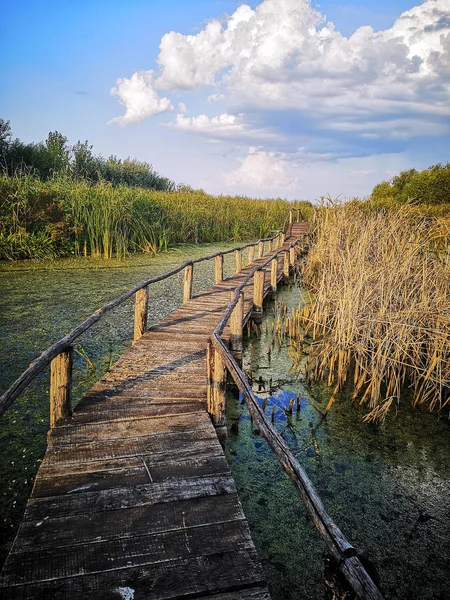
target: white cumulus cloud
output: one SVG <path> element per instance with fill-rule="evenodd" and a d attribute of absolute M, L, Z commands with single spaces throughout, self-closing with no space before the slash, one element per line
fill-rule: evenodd
<path fill-rule="evenodd" d="M 122 125 L 137 122 L 160 113 L 172 110 L 174 108 L 170 100 L 164 97 L 160 98 L 154 87 L 154 75 L 153 71 L 142 71 L 133 74 L 130 79 L 124 78 L 117 80 L 117 86 L 111 90 L 111 94 L 118 97 L 120 102 L 126 107 L 126 113 L 122 116 L 114 118 L 109 122 L 116 122 Z"/>
<path fill-rule="evenodd" d="M 279 137 L 267 130 L 262 130 L 250 129 L 240 116 L 225 113 L 218 116 L 212 117 L 202 114 L 195 117 L 186 117 L 179 113 L 173 122 L 166 123 L 170 128 L 179 130 L 184 132 L 202 135 L 216 139 L 240 139 L 244 140 L 249 138 L 261 140 L 275 140 Z"/>
<path fill-rule="evenodd" d="M 278 156 L 273 152 L 266 152 L 256 148 L 250 147 L 248 155 L 243 158 L 239 167 L 225 175 L 224 179 L 226 185 L 237 188 L 251 190 L 283 190 L 285 191 L 295 189 L 297 185 L 297 180 L 289 175 L 287 163 L 282 156 Z"/>
<path fill-rule="evenodd" d="M 291 189 L 294 165 L 303 164 L 296 149 L 304 146 L 311 156 L 333 156 L 331 160 L 403 151 L 411 140 L 448 136 L 450 128 L 450 0 L 429 0 L 401 14 L 390 29 L 375 31 L 369 26 L 360 27 L 349 37 L 343 36 L 309 0 L 261 0 L 254 9 L 244 3 L 230 15 L 210 19 L 196 35 L 187 35 L 172 31 L 161 38 L 156 70 L 142 71 L 118 80 L 112 92 L 125 108 L 125 114 L 111 121 L 124 125 L 173 110 L 178 104 L 177 117 L 166 120 L 165 125 L 175 130 L 215 140 L 233 142 L 239 146 L 256 146 L 227 177 L 227 184 L 268 189 Z M 187 115 L 184 105 L 179 103 L 180 95 L 185 99 L 192 93 L 197 104 L 203 100 L 207 114 Z M 218 101 L 222 114 L 216 115 Z"/>

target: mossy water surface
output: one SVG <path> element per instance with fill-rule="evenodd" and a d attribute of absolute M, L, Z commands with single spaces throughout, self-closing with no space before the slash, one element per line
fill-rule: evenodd
<path fill-rule="evenodd" d="M 332 392 L 324 383 L 308 387 L 290 368 L 291 364 L 286 346 L 274 348 L 269 356 L 267 350 L 272 337 L 273 307 L 268 303 L 265 320 L 258 336 L 253 334 L 245 343 L 244 367 L 253 380 L 253 387 L 266 405 L 265 410 L 305 468 L 330 515 L 362 556 L 387 600 L 438 599 L 450 598 L 449 580 L 450 564 L 450 429 L 448 420 L 413 408 L 405 396 L 390 413 L 384 425 L 363 424 L 362 418 L 366 411 L 350 401 L 350 394 L 338 397 L 327 417 L 321 417 Z M 331 598 L 324 577 L 326 548 L 293 486 L 264 440 L 259 436 L 244 404 L 230 394 L 227 407 L 228 423 L 227 453 L 256 547 L 265 569 L 273 599 L 278 600 Z M 301 299 L 301 291 L 296 287 L 280 291 L 277 299 L 295 307 Z M 291 415 L 288 409 L 292 398 L 295 404 Z"/>

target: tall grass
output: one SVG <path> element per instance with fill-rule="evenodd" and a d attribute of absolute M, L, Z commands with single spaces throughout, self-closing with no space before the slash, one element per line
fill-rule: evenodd
<path fill-rule="evenodd" d="M 449 401 L 450 377 L 450 266 L 449 243 L 450 221 L 446 219 L 435 220 L 412 213 L 408 207 L 381 213 L 370 212 L 357 203 L 316 211 L 311 248 L 304 265 L 304 279 L 313 292 L 312 300 L 303 308 L 302 322 L 312 340 L 306 369 L 311 379 L 328 379 L 328 384 L 335 387 L 328 409 L 346 382 L 352 379 L 354 387 L 353 398 L 369 408 L 366 421 L 383 420 L 395 400 L 400 398 L 403 389 L 411 388 L 413 405 L 424 404 L 430 409 L 442 409 Z"/>
<path fill-rule="evenodd" d="M 113 185 L 104 181 L 93 185 L 60 177 L 44 182 L 29 175 L 18 175 L 11 177 L 0 177 L 0 259 L 26 258 L 43 255 L 24 247 L 24 240 L 41 240 L 46 256 L 81 254 L 106 257 L 121 256 L 128 252 L 157 252 L 179 243 L 201 243 L 255 239 L 269 234 L 282 226 L 291 204 L 283 200 L 262 200 L 243 197 L 212 196 L 200 191 L 175 191 L 167 192 Z M 309 203 L 302 203 L 305 211 L 313 211 Z"/>

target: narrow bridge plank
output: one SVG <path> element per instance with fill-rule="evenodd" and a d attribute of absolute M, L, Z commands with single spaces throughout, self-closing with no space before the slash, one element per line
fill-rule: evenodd
<path fill-rule="evenodd" d="M 231 476 L 220 476 L 218 477 L 205 477 L 169 480 L 130 487 L 105 490 L 81 492 L 77 494 L 30 499 L 24 515 L 24 520 L 28 521 L 32 520 L 39 522 L 46 517 L 51 518 L 64 516 L 68 514 L 75 515 L 81 515 L 88 511 L 92 514 L 100 512 L 142 506 L 150 506 L 154 504 L 174 502 L 182 500 L 201 497 L 236 493 L 235 485 Z"/>
<path fill-rule="evenodd" d="M 118 459 L 122 463 L 118 468 L 103 470 L 98 462 L 94 463 L 80 463 L 91 470 L 80 470 L 75 473 L 68 473 L 71 469 L 66 464 L 60 465 L 53 469 L 51 476 L 41 475 L 37 481 L 33 493 L 34 497 L 45 497 L 51 495 L 71 494 L 89 490 L 103 490 L 118 487 L 130 486 L 147 483 L 151 481 L 156 482 L 171 478 L 216 476 L 229 474 L 228 464 L 222 453 L 214 454 L 210 449 L 206 450 L 202 448 L 195 451 L 189 456 L 170 460 L 166 457 L 148 455 L 129 459 Z"/>
<path fill-rule="evenodd" d="M 61 548 L 91 541 L 105 541 L 111 539 L 127 539 L 137 536 L 181 529 L 186 525 L 193 527 L 237 520 L 246 520 L 241 505 L 235 493 L 219 496 L 210 496 L 154 505 L 146 507 L 136 507 L 103 512 L 95 515 L 83 514 L 79 516 L 67 516 L 45 519 L 41 521 L 24 521 L 21 526 L 20 534 L 13 548 L 14 553 L 56 547 Z"/>
<path fill-rule="evenodd" d="M 123 569 L 132 565 L 134 567 L 155 565 L 176 559 L 187 559 L 191 556 L 202 557 L 221 552 L 238 552 L 252 549 L 253 545 L 246 523 L 240 520 L 195 527 L 184 526 L 177 530 L 148 535 L 139 535 L 126 539 L 116 539 L 72 546 L 70 553 L 63 552 L 57 547 L 16 554 L 14 563 L 8 562 L 3 572 L 4 582 L 11 586 L 35 583 L 57 579 L 95 574 L 113 569 Z"/>
<path fill-rule="evenodd" d="M 232 592 L 248 588 L 260 588 L 264 583 L 264 577 L 254 549 L 250 548 L 238 552 L 234 551 L 184 559 L 178 559 L 161 563 L 157 565 L 148 565 L 123 569 L 106 571 L 98 574 L 50 581 L 43 583 L 13 586 L 8 589 L 8 600 L 30 600 L 34 598 L 51 598 L 55 600 L 84 600 L 89 597 L 98 600 L 118 600 L 129 590 L 133 592 L 136 599 L 141 598 L 148 600 L 169 600 L 190 597 L 201 597 L 219 592 Z"/>

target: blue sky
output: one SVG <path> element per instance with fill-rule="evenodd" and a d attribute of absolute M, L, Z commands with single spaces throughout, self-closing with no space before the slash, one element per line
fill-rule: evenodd
<path fill-rule="evenodd" d="M 158 171 L 175 180 L 216 193 L 242 193 L 248 195 L 315 199 L 328 193 L 342 198 L 367 195 L 375 183 L 407 167 L 421 168 L 449 160 L 450 134 L 450 7 L 447 0 L 408 1 L 363 0 L 350 2 L 293 0 L 266 0 L 244 3 L 228 0 L 169 1 L 17 1 L 3 6 L 0 34 L 0 118 L 10 119 L 14 135 L 26 141 L 44 140 L 49 131 L 60 130 L 73 142 L 88 139 L 98 154 L 136 157 L 151 162 Z"/>

